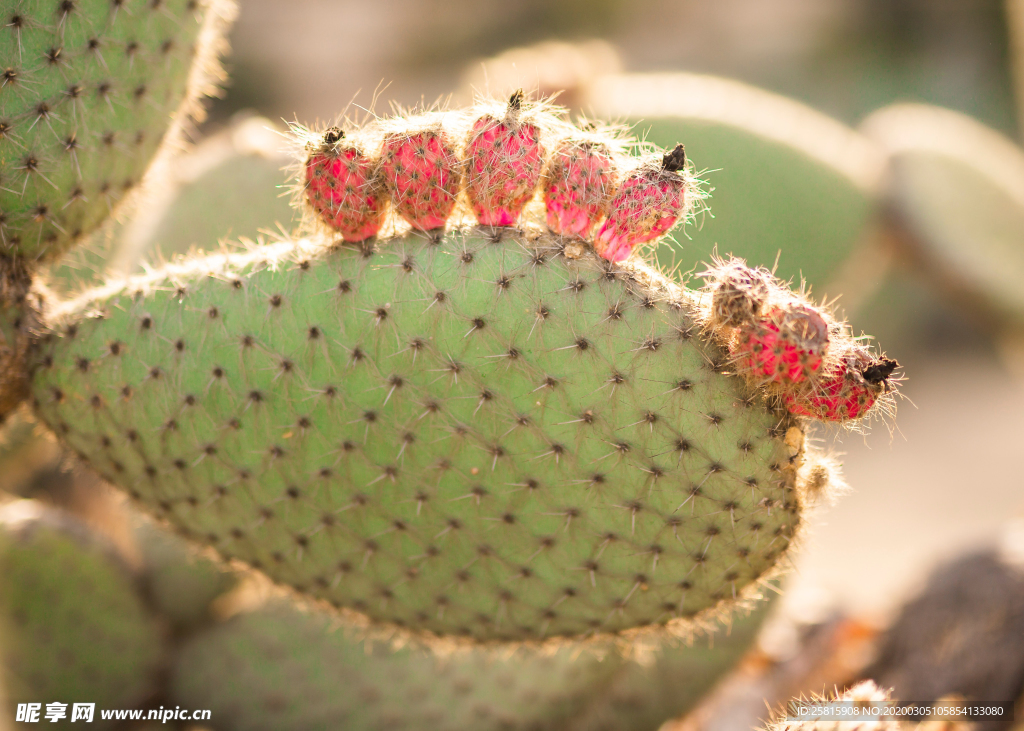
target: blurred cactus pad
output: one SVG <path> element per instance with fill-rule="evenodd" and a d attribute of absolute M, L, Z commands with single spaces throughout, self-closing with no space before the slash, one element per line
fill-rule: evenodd
<path fill-rule="evenodd" d="M 218 77 L 217 57 L 222 28 L 233 14 L 233 6 L 224 0 L 4 0 L 0 5 L 4 26 L 0 35 L 0 54 L 3 78 L 0 88 L 0 253 L 32 260 L 54 257 L 101 224 L 141 180 L 169 130 L 173 141 L 188 117 L 200 111 L 198 100 Z"/>
<path fill-rule="evenodd" d="M 702 335 L 698 298 L 641 265 L 613 265 L 585 252 L 566 257 L 564 245 L 546 233 L 469 229 L 338 246 L 319 239 L 264 245 L 246 253 L 195 259 L 88 293 L 55 312 L 58 324 L 34 352 L 34 403 L 40 418 L 102 475 L 193 538 L 260 569 L 277 582 L 384 623 L 479 640 L 516 640 L 610 632 L 690 620 L 757 591 L 758 582 L 774 572 L 800 526 L 803 497 L 796 474 L 804 460 L 803 435 L 794 417 L 770 407 L 739 378 L 722 373 L 728 355 Z"/>
<path fill-rule="evenodd" d="M 464 649 L 442 657 L 414 643 L 395 649 L 385 641 L 373 641 L 347 627 L 334 625 L 323 613 L 306 612 L 280 602 L 240 615 L 191 637 L 178 654 L 171 675 L 170 699 L 185 707 L 211 709 L 216 731 L 258 731 L 262 729 L 313 731 L 340 726 L 353 731 L 386 731 L 394 729 L 487 731 L 491 730 L 654 731 L 666 720 L 689 709 L 750 647 L 771 605 L 767 603 L 714 635 L 712 650 L 705 636 L 693 646 L 664 646 L 643 664 L 616 654 L 613 648 L 569 646 L 556 651 L 520 648 L 514 652 Z"/>
<path fill-rule="evenodd" d="M 1024 292 L 1020 286 L 1024 273 L 1024 152 L 1018 144 L 973 119 L 950 110 L 922 105 L 900 104 L 877 111 L 865 120 L 861 129 L 889 153 L 890 165 L 886 188 L 887 207 L 897 234 L 890 239 L 899 246 L 901 254 L 935 283 L 943 294 L 950 293 L 993 322 L 1024 328 Z"/>
<path fill-rule="evenodd" d="M 818 289 L 840 277 L 842 266 L 866 240 L 874 218 L 885 163 L 884 156 L 870 141 L 845 125 L 799 103 L 732 80 L 686 73 L 608 75 L 593 80 L 584 106 L 602 118 L 624 120 L 649 141 L 666 147 L 685 139 L 687 153 L 711 191 L 710 213 L 697 214 L 696 225 L 661 243 L 656 252 L 659 263 L 686 272 L 709 260 L 713 252 L 741 257 L 751 264 L 771 268 L 778 261 L 777 275 L 784 279 L 805 279 Z"/>
<path fill-rule="evenodd" d="M 159 623 L 138 596 L 136 578 L 111 548 L 71 517 L 30 500 L 10 502 L 0 510 L 0 642 L 3 681 L 10 705 L 25 702 L 95 703 L 100 707 L 130 706 L 146 699 L 156 689 L 156 674 L 162 661 L 163 641 Z"/>

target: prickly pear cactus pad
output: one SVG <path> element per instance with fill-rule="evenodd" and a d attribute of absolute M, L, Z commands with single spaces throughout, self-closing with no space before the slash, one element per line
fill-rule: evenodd
<path fill-rule="evenodd" d="M 139 599 L 133 577 L 111 550 L 89 534 L 86 528 L 69 517 L 30 500 L 9 503 L 0 510 L 0 658 L 8 702 L 65 703 L 94 702 L 99 706 L 130 706 L 143 700 L 152 691 L 163 648 L 160 627 Z"/>
<path fill-rule="evenodd" d="M 752 591 L 785 553 L 800 522 L 801 497 L 795 486 L 804 437 L 794 417 L 768 407 L 743 379 L 720 372 L 729 355 L 704 339 L 695 297 L 640 264 L 614 264 L 544 233 L 471 228 L 340 246 L 317 239 L 263 246 L 247 254 L 210 256 L 89 293 L 56 313 L 59 323 L 34 352 L 34 406 L 42 419 L 101 474 L 189 535 L 301 592 L 400 626 L 485 640 L 519 640 L 628 630 L 692 617 Z"/>
<path fill-rule="evenodd" d="M 212 709 L 218 731 L 251 731 L 287 728 L 291 731 L 343 728 L 353 731 L 383 731 L 394 728 L 472 730 L 560 729 L 608 684 L 624 663 L 614 655 L 605 659 L 567 647 L 555 653 L 520 651 L 511 656 L 473 649 L 441 659 L 420 647 L 406 647 L 396 651 L 386 642 L 369 642 L 358 634 L 331 626 L 330 618 L 318 613 L 302 613 L 287 605 L 276 604 L 255 612 L 241 615 L 193 637 L 181 650 L 171 674 L 171 696 L 175 704 Z"/>
<path fill-rule="evenodd" d="M 513 653 L 504 649 L 470 648 L 439 657 L 414 641 L 395 651 L 385 642 L 367 642 L 365 634 L 333 623 L 324 613 L 302 611 L 279 601 L 248 612 L 191 636 L 176 657 L 170 676 L 169 700 L 184 707 L 212 709 L 216 731 L 255 731 L 259 729 L 381 731 L 399 728 L 421 731 L 551 730 L 568 731 L 655 731 L 664 721 L 694 706 L 701 695 L 728 671 L 753 642 L 771 604 L 763 601 L 750 615 L 714 635 L 713 650 L 705 637 L 695 645 L 664 646 L 645 665 L 624 657 L 609 647 L 519 648 Z"/>
<path fill-rule="evenodd" d="M 231 3 L 224 0 L 0 0 L 0 222 L 0 253 L 35 259 L 53 257 L 101 223 L 128 192 L 136 187 L 169 129 L 177 131 L 187 116 L 197 111 L 197 98 L 210 90 L 209 80 L 215 71 L 220 29 L 232 12 Z"/>

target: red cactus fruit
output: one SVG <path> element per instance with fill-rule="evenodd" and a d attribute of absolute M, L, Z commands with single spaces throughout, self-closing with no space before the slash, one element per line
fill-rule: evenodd
<path fill-rule="evenodd" d="M 582 138 L 570 138 L 561 142 L 554 151 L 546 178 L 544 189 L 547 225 L 555 233 L 567 236 L 586 237 L 599 220 L 606 214 L 616 184 L 616 168 L 613 156 L 607 146 L 599 142 Z"/>
<path fill-rule="evenodd" d="M 325 132 L 320 145 L 312 149 L 306 163 L 306 193 L 308 201 L 322 221 L 335 230 L 347 241 L 358 242 L 375 235 L 381 226 L 385 205 L 384 191 L 374 172 L 375 163 L 355 145 L 344 141 L 344 131 L 332 127 Z"/>
<path fill-rule="evenodd" d="M 791 301 L 773 306 L 760 318 L 738 326 L 734 348 L 735 368 L 749 377 L 785 384 L 805 384 L 820 371 L 825 352 L 829 344 L 828 323 L 825 316 L 813 307 L 798 301 Z"/>
<path fill-rule="evenodd" d="M 525 206 L 533 196 L 540 179 L 544 158 L 544 151 L 540 142 L 540 131 L 537 125 L 520 120 L 524 97 L 522 90 L 518 90 L 510 98 L 504 118 L 498 119 L 491 115 L 485 115 L 474 123 L 466 149 L 466 187 L 469 201 L 480 224 L 492 226 L 508 226 L 514 224 Z"/>
<path fill-rule="evenodd" d="M 440 125 L 435 124 L 415 131 L 390 133 L 385 136 L 382 148 L 381 168 L 383 177 L 398 213 L 416 229 L 426 231 L 444 227 L 455 206 L 461 182 L 460 162 L 450 138 Z"/>
<path fill-rule="evenodd" d="M 625 260 L 637 246 L 657 238 L 667 232 L 676 222 L 686 206 L 686 180 L 682 173 L 686 163 L 684 146 L 680 143 L 670 152 L 665 154 L 660 164 L 652 161 L 644 164 L 628 176 L 613 199 L 610 212 L 595 240 L 595 248 L 602 257 L 614 262 Z"/>
<path fill-rule="evenodd" d="M 838 369 L 826 378 L 813 390 L 785 394 L 784 400 L 790 412 L 796 415 L 825 421 L 842 422 L 858 419 L 865 415 L 876 402 L 879 396 L 892 390 L 890 378 L 899 365 L 897 361 L 886 357 L 875 358 L 863 347 L 855 346 L 840 361 Z"/>

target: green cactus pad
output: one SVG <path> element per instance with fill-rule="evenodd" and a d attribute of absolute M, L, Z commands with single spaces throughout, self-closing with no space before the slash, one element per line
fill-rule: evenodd
<path fill-rule="evenodd" d="M 64 322 L 35 351 L 34 402 L 41 419 L 104 476 L 187 534 L 305 594 L 408 628 L 475 638 L 513 640 L 624 630 L 691 617 L 740 596 L 779 561 L 800 522 L 800 501 L 793 487 L 802 452 L 802 434 L 788 415 L 770 410 L 735 377 L 720 373 L 726 354 L 702 340 L 693 297 L 648 270 L 619 268 L 588 254 L 569 260 L 554 239 L 509 233 L 494 239 L 466 229 L 436 240 L 414 235 L 357 248 L 306 241 L 257 248 L 247 255 L 209 257 L 88 294 L 64 309 Z"/>
<path fill-rule="evenodd" d="M 9 703 L 92 702 L 99 707 L 129 707 L 144 700 L 155 687 L 155 674 L 162 659 L 162 640 L 158 625 L 139 599 L 133 577 L 111 550 L 90 535 L 84 527 L 67 516 L 30 501 L 17 501 L 0 508 L 0 659 Z"/>
<path fill-rule="evenodd" d="M 230 590 L 236 583 L 235 577 L 207 558 L 200 556 L 182 539 L 165 531 L 149 522 L 140 521 L 134 532 L 143 560 L 143 584 L 146 596 L 159 614 L 171 622 L 176 629 L 189 630 L 211 619 L 210 606 L 215 599 Z"/>
<path fill-rule="evenodd" d="M 230 3 L 218 0 L 5 0 L 0 3 L 0 66 L 0 206 L 0 253 L 33 260 L 54 257 L 104 221 L 127 193 L 137 186 L 169 129 L 177 131 L 186 117 L 197 110 L 197 98 L 210 89 L 207 81 L 215 63 L 220 27 L 230 12 Z"/>
<path fill-rule="evenodd" d="M 762 604 L 755 613 L 738 621 L 732 633 L 715 637 L 715 650 L 700 646 L 665 648 L 646 667 L 621 657 L 607 647 L 601 656 L 592 648 L 566 647 L 554 652 L 519 649 L 513 654 L 468 649 L 443 658 L 410 645 L 393 652 L 384 642 L 367 642 L 356 633 L 332 626 L 328 618 L 318 613 L 304 613 L 285 605 L 274 605 L 235 617 L 190 639 L 180 652 L 171 673 L 170 694 L 173 704 L 212 710 L 212 725 L 219 731 L 256 731 L 260 729 L 380 731 L 399 729 L 470 731 L 540 729 L 587 731 L 628 728 L 637 731 L 653 731 L 667 719 L 689 708 L 736 660 L 752 642 L 769 605 Z"/>
<path fill-rule="evenodd" d="M 840 276 L 842 266 L 864 242 L 872 224 L 884 166 L 884 154 L 866 138 L 837 121 L 799 103 L 732 80 L 692 73 L 610 75 L 595 81 L 586 102 L 604 119 L 627 119 L 650 142 L 669 147 L 685 139 L 687 156 L 701 169 L 712 168 L 703 176 L 712 190 L 711 215 L 696 214 L 696 226 L 676 235 L 678 242 L 663 240 L 656 251 L 660 263 L 687 271 L 709 259 L 716 248 L 719 254 L 733 253 L 751 264 L 772 268 L 778 260 L 777 274 L 784 279 L 805 277 L 815 288 L 827 285 Z"/>

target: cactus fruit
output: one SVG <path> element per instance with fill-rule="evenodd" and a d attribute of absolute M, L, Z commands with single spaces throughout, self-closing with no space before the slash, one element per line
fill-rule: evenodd
<path fill-rule="evenodd" d="M 814 308 L 797 300 L 774 306 L 762 316 L 753 320 L 750 327 L 739 327 L 739 338 L 736 349 L 736 368 L 756 378 L 765 378 L 774 382 L 798 384 L 808 382 L 820 372 L 825 352 L 829 345 L 828 324 L 822 314 Z"/>
<path fill-rule="evenodd" d="M 617 171 L 613 154 L 604 141 L 582 137 L 571 137 L 562 141 L 554 150 L 544 183 L 544 193 L 547 225 L 556 234 L 585 238 L 605 215 L 616 186 Z"/>
<path fill-rule="evenodd" d="M 199 97 L 210 90 L 210 79 L 215 75 L 221 28 L 232 13 L 232 6 L 223 0 L 165 0 L 156 4 L 146 0 L 9 3 L 0 44 L 0 58 L 5 59 L 0 94 L 0 253 L 30 260 L 53 258 L 105 220 L 118 202 L 137 186 L 170 126 L 172 140 L 188 116 L 197 113 Z"/>
<path fill-rule="evenodd" d="M 792 487 L 803 456 L 802 433 L 790 416 L 767 407 L 736 378 L 720 373 L 726 354 L 702 339 L 694 296 L 640 265 L 619 267 L 585 252 L 568 259 L 558 238 L 507 230 L 497 239 L 466 228 L 437 241 L 416 236 L 332 249 L 324 239 L 289 242 L 189 262 L 89 293 L 55 313 L 61 323 L 34 351 L 34 404 L 41 419 L 104 476 L 182 530 L 298 591 L 388 622 L 437 633 L 506 640 L 620 631 L 687 618 L 744 594 L 780 560 L 800 523 L 801 493 Z"/>
<path fill-rule="evenodd" d="M 637 246 L 660 237 L 673 227 L 685 212 L 687 203 L 686 158 L 683 144 L 678 144 L 673 150 L 663 155 L 660 161 L 648 159 L 626 177 L 611 203 L 608 217 L 595 238 L 595 248 L 602 257 L 614 262 L 626 260 Z"/>
<path fill-rule="evenodd" d="M 529 729 L 533 730 L 600 731 L 625 728 L 654 731 L 663 721 L 689 708 L 750 646 L 769 605 L 763 604 L 750 616 L 737 620 L 731 633 L 714 636 L 714 651 L 704 646 L 662 647 L 646 666 L 624 658 L 609 647 L 545 649 L 519 648 L 513 653 L 470 648 L 439 657 L 413 642 L 392 651 L 384 641 L 368 641 L 350 628 L 334 626 L 322 612 L 303 612 L 282 603 L 276 603 L 234 617 L 189 639 L 178 655 L 171 676 L 171 701 L 184 707 L 212 709 L 212 724 L 217 731 L 276 729 L 304 731 L 336 727 L 359 731 L 388 731 L 392 729 L 471 731 Z"/>
<path fill-rule="evenodd" d="M 521 88 L 510 97 L 504 117 L 499 118 L 487 112 L 474 122 L 466 147 L 465 174 L 467 194 L 474 213 L 480 224 L 490 226 L 509 226 L 515 224 L 523 208 L 533 197 L 541 175 L 545 153 L 540 141 L 540 131 L 537 125 L 524 118 L 524 95 Z"/>
<path fill-rule="evenodd" d="M 792 414 L 821 421 L 847 423 L 854 422 L 870 414 L 881 398 L 895 392 L 897 361 L 883 356 L 877 358 L 862 344 L 850 336 L 847 325 L 836 321 L 825 309 L 813 306 L 803 294 L 794 293 L 763 268 L 748 268 L 741 259 L 718 260 L 702 274 L 711 300 L 706 312 L 705 327 L 732 353 L 731 369 L 755 385 L 765 387 L 779 397 Z M 892 412 L 894 402 L 890 396 L 878 411 Z"/>
<path fill-rule="evenodd" d="M 814 390 L 785 394 L 784 399 L 791 413 L 821 421 L 842 422 L 857 420 L 869 413 L 879 397 L 892 392 L 893 384 L 890 378 L 899 365 L 895 360 L 883 357 L 875 358 L 864 347 L 854 346 L 844 356 L 836 369 L 820 382 Z"/>
<path fill-rule="evenodd" d="M 381 172 L 396 210 L 414 229 L 428 231 L 444 227 L 455 208 L 462 183 L 461 164 L 452 140 L 442 123 L 443 115 L 427 115 L 422 119 L 403 123 L 402 129 L 385 133 L 381 155 Z"/>
<path fill-rule="evenodd" d="M 702 275 L 707 279 L 712 299 L 709 319 L 712 329 L 737 328 L 760 319 L 764 307 L 772 293 L 773 275 L 762 267 L 751 268 L 741 259 L 730 259 L 718 263 Z"/>
<path fill-rule="evenodd" d="M 135 579 L 114 552 L 69 517 L 29 500 L 10 502 L 0 510 L 0 640 L 0 656 L 9 703 L 92 703 L 108 707 L 130 706 L 144 700 L 155 687 L 155 675 L 162 660 L 163 644 L 159 627 L 136 593 Z"/>
<path fill-rule="evenodd" d="M 346 242 L 359 242 L 377 234 L 381 226 L 385 209 L 386 197 L 376 173 L 377 162 L 363 153 L 359 146 L 345 141 L 345 132 L 333 126 L 323 134 L 319 145 L 313 146 L 306 162 L 306 192 L 309 201 L 319 217 L 332 229 L 338 231 Z"/>

